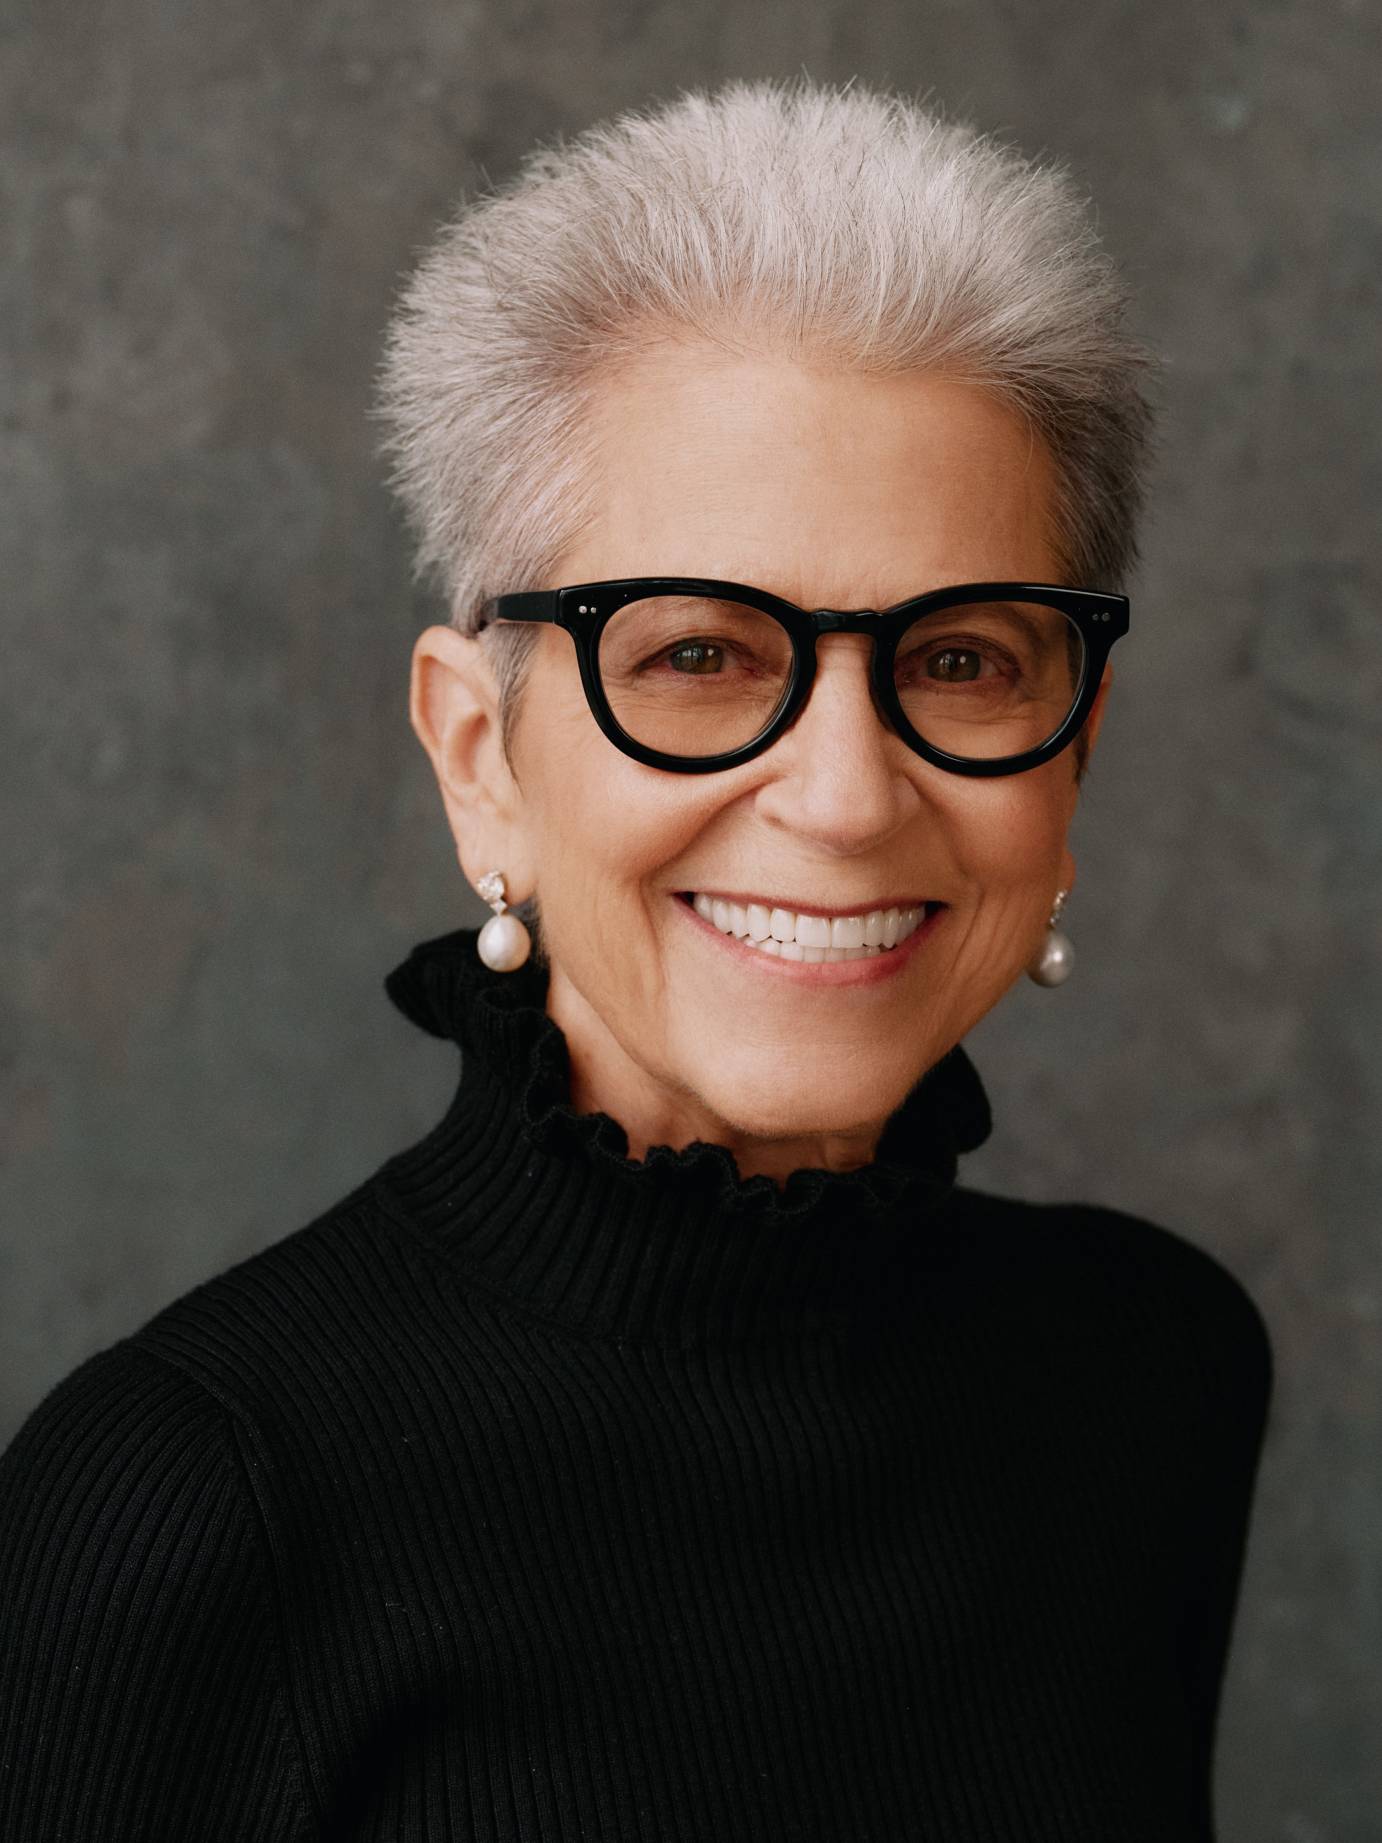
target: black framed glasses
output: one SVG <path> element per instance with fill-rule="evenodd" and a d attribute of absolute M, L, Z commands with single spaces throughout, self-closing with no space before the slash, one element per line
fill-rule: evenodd
<path fill-rule="evenodd" d="M 1034 768 L 1062 751 L 1078 733 L 1094 701 L 1110 649 L 1130 626 L 1126 596 L 1014 581 L 944 587 L 881 610 L 806 610 L 761 589 L 714 579 L 643 577 L 500 595 L 484 604 L 485 621 L 548 622 L 572 636 L 589 709 L 608 739 L 634 760 L 677 773 L 711 772 L 738 766 L 769 748 L 804 708 L 815 678 L 817 637 L 826 633 L 866 633 L 873 639 L 870 688 L 883 718 L 920 757 L 947 771 L 972 776 L 1006 775 Z"/>

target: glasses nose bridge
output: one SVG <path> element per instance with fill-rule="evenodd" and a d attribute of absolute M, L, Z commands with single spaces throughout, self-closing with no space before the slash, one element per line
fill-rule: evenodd
<path fill-rule="evenodd" d="M 816 636 L 839 632 L 876 634 L 880 611 L 870 610 L 843 611 L 823 608 L 811 611 L 811 618 Z"/>
<path fill-rule="evenodd" d="M 818 671 L 816 643 L 824 634 L 855 633 L 868 635 L 874 643 L 869 649 L 866 677 L 869 698 L 877 718 L 885 730 L 896 729 L 892 717 L 880 698 L 877 680 L 880 657 L 878 644 L 881 610 L 840 610 L 823 608 L 809 611 L 809 642 L 806 657 L 801 661 L 805 682 L 796 708 L 785 727 L 794 728 L 813 699 Z"/>
<path fill-rule="evenodd" d="M 892 722 L 879 702 L 876 680 L 881 665 L 880 636 L 881 610 L 839 610 L 822 608 L 810 611 L 808 618 L 810 623 L 808 656 L 803 662 L 809 676 L 814 679 L 818 666 L 816 644 L 822 636 L 836 634 L 862 634 L 868 636 L 872 643 L 868 650 L 868 674 L 873 700 L 880 716 L 887 722 Z"/>
<path fill-rule="evenodd" d="M 881 655 L 879 647 L 881 612 L 876 610 L 843 610 L 820 608 L 809 612 L 808 619 L 810 624 L 808 656 L 804 663 L 813 678 L 818 665 L 817 643 L 823 636 L 837 634 L 864 634 L 873 642 L 868 650 L 870 680 L 878 673 Z"/>

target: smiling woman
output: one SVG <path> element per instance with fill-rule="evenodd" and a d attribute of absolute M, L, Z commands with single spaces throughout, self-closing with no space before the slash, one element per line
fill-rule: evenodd
<path fill-rule="evenodd" d="M 1119 286 L 1067 181 L 896 97 L 744 84 L 594 128 L 461 213 L 409 280 L 391 330 L 382 391 L 397 479 L 450 612 L 413 649 L 410 704 L 464 872 L 496 918 L 418 945 L 386 982 L 404 1014 L 464 1053 L 445 1117 L 321 1219 L 187 1296 L 59 1385 L 2 1462 L 7 1682 L 0 1832 L 28 1839 L 301 1838 L 889 1843 L 1205 1843 L 1212 1835 L 1212 1746 L 1272 1368 L 1262 1316 L 1232 1274 L 1174 1232 L 1104 1208 L 1023 1204 L 960 1186 L 957 1161 L 989 1133 L 989 1103 L 962 1041 L 1023 974 L 1057 985 L 1072 962 L 1055 924 L 1076 877 L 1067 834 L 1108 702 L 1148 422 Z"/>
<path fill-rule="evenodd" d="M 612 746 L 587 705 L 591 681 L 568 634 L 541 625 L 504 754 L 500 694 L 481 643 L 443 627 L 427 630 L 415 652 L 413 718 L 433 759 L 467 875 L 501 864 L 511 900 L 536 897 L 550 980 L 547 1004 L 571 1051 L 576 1105 L 613 1114 L 639 1157 L 653 1144 L 723 1143 L 744 1173 L 863 1166 L 902 1097 L 1000 998 L 1035 955 L 1057 891 L 1075 883 L 1066 834 L 1078 792 L 1068 751 L 1001 777 L 943 772 L 885 717 L 869 667 L 883 644 L 878 633 L 821 633 L 808 697 L 771 745 L 715 773 L 671 774 Z M 1023 417 L 973 384 L 918 371 L 864 377 L 772 351 L 739 355 L 692 338 L 663 344 L 610 379 L 585 417 L 598 469 L 582 534 L 544 572 L 552 587 L 659 573 L 742 582 L 810 606 L 885 609 L 950 585 L 1059 582 L 1064 570 L 1053 546 L 1055 470 Z M 791 684 L 791 637 L 769 613 L 744 609 L 732 644 L 722 599 L 706 613 L 637 597 L 613 613 L 597 644 L 599 681 L 618 726 L 658 750 L 717 757 L 765 732 Z M 936 747 L 1019 760 L 1059 729 L 1080 688 L 1059 607 L 965 601 L 888 634 L 893 698 Z M 907 951 L 847 964 L 746 953 L 675 900 L 688 893 L 831 918 L 933 905 Z M 1105 676 L 1081 732 L 1091 747 L 1105 706 Z"/>

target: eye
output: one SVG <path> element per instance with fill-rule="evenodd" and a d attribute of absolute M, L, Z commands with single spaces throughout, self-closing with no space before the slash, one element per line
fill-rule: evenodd
<path fill-rule="evenodd" d="M 988 640 L 964 635 L 943 636 L 925 635 L 914 645 L 900 647 L 895 659 L 895 675 L 899 684 L 909 684 L 917 690 L 954 688 L 958 690 L 970 684 L 983 685 L 986 691 L 994 690 L 998 681 L 1021 675 L 1020 663 L 1005 649 L 1000 649 Z"/>
<path fill-rule="evenodd" d="M 958 682 L 972 680 L 978 677 L 982 671 L 983 661 L 981 654 L 971 650 L 951 648 L 927 656 L 928 677 L 945 682 Z"/>
<path fill-rule="evenodd" d="M 724 657 L 722 648 L 708 641 L 692 640 L 681 643 L 667 653 L 668 663 L 674 670 L 689 674 L 702 674 L 718 672 L 722 669 Z"/>

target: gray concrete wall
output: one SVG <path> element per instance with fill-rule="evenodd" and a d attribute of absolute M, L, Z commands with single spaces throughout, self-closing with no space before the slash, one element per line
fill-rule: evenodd
<path fill-rule="evenodd" d="M 313 0 L 289 7 L 263 0 L 7 0 L 0 36 L 0 181 L 11 248 L 3 272 L 3 668 L 0 672 L 0 1203 L 4 1341 L 2 1439 L 57 1378 L 191 1284 L 307 1221 L 435 1119 L 453 1084 L 452 1052 L 412 1031 L 385 1001 L 380 980 L 415 941 L 479 916 L 459 881 L 435 785 L 405 720 L 408 652 L 430 609 L 409 594 L 405 546 L 370 449 L 368 385 L 395 280 L 459 189 L 505 173 L 533 139 L 693 81 L 804 71 L 932 90 L 950 109 L 1074 165 L 1140 291 L 1142 331 L 1168 355 L 1163 475 L 1113 702 L 1077 823 L 1076 977 L 1058 992 L 1019 989 L 970 1038 L 999 1121 L 969 1180 L 1037 1198 L 1085 1197 L 1141 1212 L 1205 1244 L 1246 1281 L 1274 1328 L 1278 1383 L 1220 1736 L 1223 1843 L 1377 1843 L 1382 1805 L 1382 1282 L 1378 1276 L 1382 1106 L 1379 550 L 1380 13 L 1356 0 L 1059 4 L 1057 0 L 811 0 L 778 9 L 705 0 Z"/>

